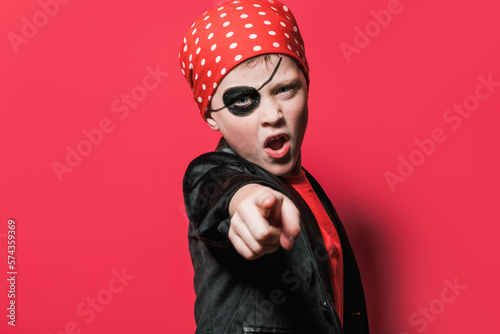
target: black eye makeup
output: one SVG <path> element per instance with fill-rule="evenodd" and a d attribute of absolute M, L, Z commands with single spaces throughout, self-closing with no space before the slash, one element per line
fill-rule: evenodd
<path fill-rule="evenodd" d="M 271 81 L 277 72 L 282 60 L 282 57 L 280 57 L 279 61 L 269 79 L 257 89 L 253 87 L 247 86 L 239 86 L 230 88 L 224 92 L 223 99 L 224 107 L 211 111 L 216 112 L 226 108 L 234 115 L 239 117 L 243 117 L 251 114 L 260 105 L 261 96 L 258 90 L 262 89 L 263 87 Z"/>
<path fill-rule="evenodd" d="M 242 86 L 240 87 L 234 87 L 229 89 L 225 92 L 223 96 L 223 100 L 225 107 L 227 107 L 230 112 L 236 116 L 245 116 L 250 114 L 259 106 L 261 97 L 260 93 L 255 88 L 246 86 Z"/>

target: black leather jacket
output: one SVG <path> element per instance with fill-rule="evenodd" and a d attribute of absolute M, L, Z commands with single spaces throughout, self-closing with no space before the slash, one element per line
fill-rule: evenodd
<path fill-rule="evenodd" d="M 341 327 L 333 302 L 333 294 L 328 265 L 328 258 L 318 225 L 311 210 L 297 192 L 283 178 L 274 176 L 262 168 L 240 157 L 221 139 L 215 152 L 206 153 L 193 160 L 187 169 L 183 183 L 184 198 L 189 221 L 189 245 L 194 271 L 194 284 L 196 295 L 195 309 L 196 333 L 316 333 L 321 334 L 332 333 L 363 334 L 368 333 L 368 326 L 364 295 L 357 265 L 344 229 L 330 201 L 318 183 L 306 172 L 308 178 L 335 226 L 342 245 L 344 265 L 344 331 Z M 301 213 L 301 233 L 292 251 L 280 249 L 253 261 L 246 260 L 235 251 L 227 237 L 230 220 L 228 209 L 231 198 L 240 187 L 250 183 L 258 183 L 282 192 L 293 201 Z"/>

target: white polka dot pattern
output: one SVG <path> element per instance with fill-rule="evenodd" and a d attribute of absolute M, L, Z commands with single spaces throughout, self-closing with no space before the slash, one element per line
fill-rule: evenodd
<path fill-rule="evenodd" d="M 223 3 L 201 15 L 193 24 L 184 37 L 180 49 L 180 59 L 181 71 L 190 85 L 203 118 L 210 109 L 210 102 L 218 85 L 225 75 L 242 62 L 252 57 L 268 53 L 276 53 L 285 54 L 296 60 L 304 72 L 308 81 L 308 67 L 304 50 L 304 44 L 294 17 L 289 8 L 276 0 L 238 0 Z"/>

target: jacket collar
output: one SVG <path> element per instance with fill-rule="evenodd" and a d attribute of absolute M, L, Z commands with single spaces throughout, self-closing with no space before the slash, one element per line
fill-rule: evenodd
<path fill-rule="evenodd" d="M 222 152 L 236 154 L 234 150 L 232 149 L 224 138 L 225 137 L 221 137 L 217 146 L 215 150 L 217 152 Z"/>

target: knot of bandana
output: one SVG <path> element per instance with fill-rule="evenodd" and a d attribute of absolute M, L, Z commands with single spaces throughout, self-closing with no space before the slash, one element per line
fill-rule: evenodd
<path fill-rule="evenodd" d="M 277 0 L 237 0 L 223 3 L 206 12 L 195 21 L 184 37 L 179 54 L 181 70 L 192 89 L 194 98 L 204 119 L 210 110 L 210 102 L 218 85 L 227 73 L 237 65 L 253 57 L 265 54 L 284 54 L 289 56 L 297 62 L 302 69 L 308 81 L 308 68 L 303 41 L 295 19 L 289 8 Z"/>

